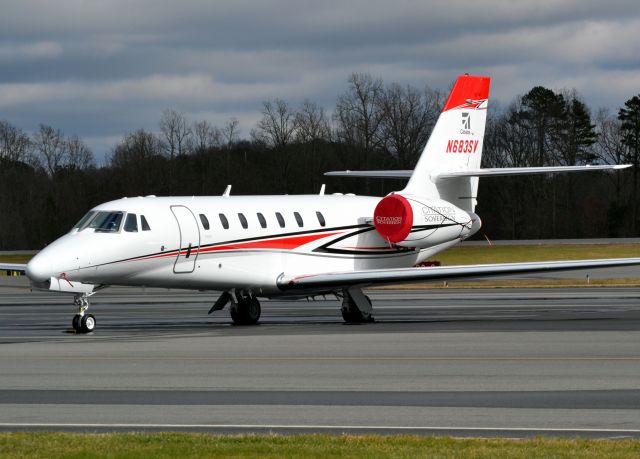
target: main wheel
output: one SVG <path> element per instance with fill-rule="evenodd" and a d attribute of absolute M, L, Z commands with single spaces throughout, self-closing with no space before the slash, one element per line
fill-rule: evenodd
<path fill-rule="evenodd" d="M 243 325 L 242 321 L 242 317 L 238 307 L 238 304 L 232 304 L 229 310 L 231 318 L 235 326 L 236 325 Z"/>
<path fill-rule="evenodd" d="M 261 315 L 261 307 L 259 301 L 253 296 L 248 302 L 246 309 L 246 314 L 247 324 L 253 325 L 258 322 Z"/>
<path fill-rule="evenodd" d="M 72 325 L 73 329 L 77 332 L 80 332 L 81 330 L 82 325 L 81 324 L 82 316 L 78 314 L 75 314 L 72 321 Z"/>
<path fill-rule="evenodd" d="M 82 316 L 81 323 L 81 330 L 83 333 L 87 333 L 91 332 L 95 329 L 96 323 L 95 317 L 91 314 L 84 314 L 86 315 Z"/>
<path fill-rule="evenodd" d="M 343 320 L 347 323 L 361 323 L 365 321 L 359 309 L 346 309 L 342 308 L 342 314 Z"/>
<path fill-rule="evenodd" d="M 261 315 L 261 307 L 259 301 L 254 297 L 249 298 L 244 298 L 230 308 L 231 317 L 235 325 L 253 325 L 257 323 Z"/>
<path fill-rule="evenodd" d="M 369 313 L 365 313 L 360 310 L 355 303 L 350 297 L 347 304 L 342 306 L 341 311 L 343 318 L 346 323 L 355 323 L 374 322 L 373 316 Z M 365 296 L 370 305 L 372 300 L 367 296 Z"/>

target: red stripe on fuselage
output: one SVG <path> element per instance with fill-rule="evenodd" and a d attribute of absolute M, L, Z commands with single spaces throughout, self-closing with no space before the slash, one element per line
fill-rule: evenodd
<path fill-rule="evenodd" d="M 266 249 L 292 250 L 311 242 L 327 237 L 343 233 L 341 232 L 331 232 L 329 233 L 324 233 L 268 239 L 255 241 L 231 243 L 197 249 L 192 249 L 191 254 L 233 250 Z M 138 261 L 169 257 L 174 257 L 178 256 L 178 249 L 165 253 L 131 259 L 126 261 Z M 189 250 L 181 249 L 179 254 L 185 255 Z"/>
<path fill-rule="evenodd" d="M 332 232 L 334 233 L 315 234 L 300 236 L 286 237 L 282 238 L 257 241 L 244 242 L 234 243 L 200 249 L 200 253 L 228 250 L 257 249 L 271 249 L 292 250 L 306 244 L 322 238 L 339 234 L 341 232 Z"/>

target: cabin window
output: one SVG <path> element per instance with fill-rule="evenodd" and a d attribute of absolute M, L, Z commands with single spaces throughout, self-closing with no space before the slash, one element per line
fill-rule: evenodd
<path fill-rule="evenodd" d="M 80 220 L 72 229 L 76 229 L 80 230 L 84 229 L 91 220 L 96 214 L 96 212 L 94 211 L 90 211 L 84 215 Z"/>
<path fill-rule="evenodd" d="M 298 212 L 294 212 L 294 216 L 297 223 L 299 227 L 303 227 L 304 223 L 303 224 L 303 220 L 301 216 Z"/>
<path fill-rule="evenodd" d="M 126 217 L 124 227 L 124 231 L 129 232 L 136 232 L 138 231 L 137 220 L 137 215 L 132 213 L 128 213 Z"/>
<path fill-rule="evenodd" d="M 238 217 L 241 224 L 244 229 L 247 229 L 248 227 L 248 223 L 246 218 L 243 213 L 238 213 Z"/>
<path fill-rule="evenodd" d="M 210 225 L 207 217 L 203 214 L 199 214 L 200 219 L 203 227 L 205 230 L 209 230 L 210 229 Z"/>
<path fill-rule="evenodd" d="M 285 222 L 284 218 L 281 213 L 277 212 L 275 214 L 278 222 L 281 228 L 284 228 L 285 226 Z"/>
<path fill-rule="evenodd" d="M 266 228 L 267 227 L 267 223 L 265 218 L 262 213 L 257 213 L 257 217 L 260 224 L 262 228 Z"/>
<path fill-rule="evenodd" d="M 92 219 L 89 225 L 89 228 L 95 229 L 96 232 L 118 232 L 120 228 L 124 214 L 120 211 L 115 212 L 107 211 L 101 211 Z"/>
<path fill-rule="evenodd" d="M 229 223 L 226 216 L 224 214 L 220 213 L 219 215 L 220 221 L 224 229 L 229 229 Z"/>
<path fill-rule="evenodd" d="M 316 211 L 316 215 L 319 223 L 322 227 L 325 227 L 326 226 L 326 222 L 324 217 L 322 213 L 318 211 Z"/>
<path fill-rule="evenodd" d="M 150 227 L 144 215 L 141 215 L 141 227 L 142 231 L 150 231 Z"/>

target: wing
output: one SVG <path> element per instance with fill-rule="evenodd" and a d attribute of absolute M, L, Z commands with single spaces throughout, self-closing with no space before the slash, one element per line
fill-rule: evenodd
<path fill-rule="evenodd" d="M 17 272 L 24 274 L 26 269 L 26 264 L 6 263 L 0 263 L 0 271 Z"/>
<path fill-rule="evenodd" d="M 583 260 L 494 264 L 436 267 L 388 269 L 382 269 L 326 273 L 298 276 L 288 276 L 283 273 L 279 278 L 277 282 L 278 287 L 284 291 L 294 290 L 335 289 L 357 285 L 361 286 L 380 285 L 432 280 L 445 281 L 461 279 L 480 278 L 519 274 L 523 274 L 564 271 L 589 268 L 602 268 L 640 265 L 640 258 L 624 258 L 618 259 Z"/>

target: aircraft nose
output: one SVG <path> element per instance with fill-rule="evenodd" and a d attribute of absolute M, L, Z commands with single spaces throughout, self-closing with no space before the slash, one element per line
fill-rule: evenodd
<path fill-rule="evenodd" d="M 45 258 L 38 254 L 27 263 L 26 270 L 26 274 L 32 281 L 37 282 L 41 282 L 48 281 L 52 275 L 52 268 L 49 262 Z"/>

